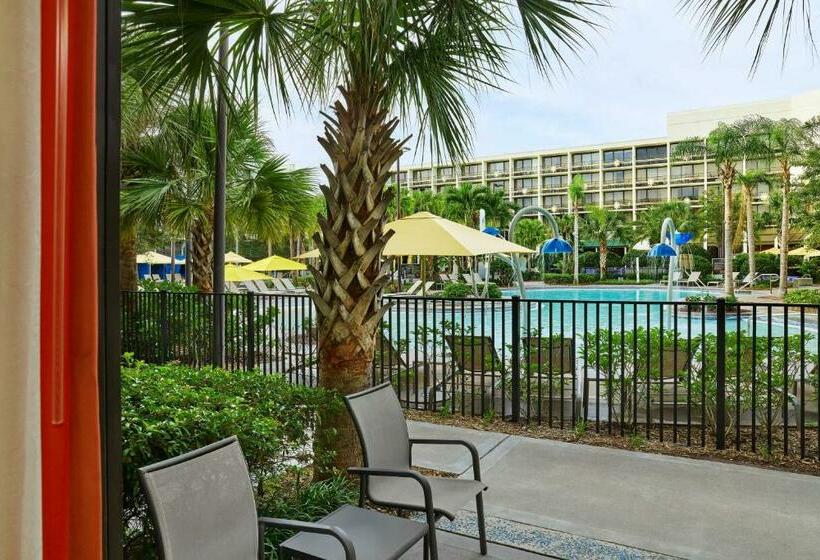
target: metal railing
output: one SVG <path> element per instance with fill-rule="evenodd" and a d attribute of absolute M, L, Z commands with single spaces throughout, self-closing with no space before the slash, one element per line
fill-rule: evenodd
<path fill-rule="evenodd" d="M 405 408 L 471 416 L 496 417 L 566 429 L 584 429 L 606 434 L 632 435 L 691 446 L 710 446 L 762 453 L 776 452 L 820 460 L 818 373 L 820 306 L 759 303 L 631 301 L 554 301 L 538 299 L 456 299 L 394 295 L 382 298 L 389 305 L 376 340 L 371 382 L 391 382 Z M 256 369 L 285 376 L 292 383 L 314 386 L 319 384 L 317 315 L 307 294 L 212 294 L 149 292 L 123 293 L 122 350 L 148 362 L 176 361 L 197 366 L 217 364 L 233 369 Z M 214 356 L 213 313 L 216 305 L 225 305 L 226 335 L 224 356 Z"/>

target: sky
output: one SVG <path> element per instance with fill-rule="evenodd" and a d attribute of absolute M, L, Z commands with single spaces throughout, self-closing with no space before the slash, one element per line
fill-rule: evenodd
<path fill-rule="evenodd" d="M 515 56 L 511 65 L 513 83 L 507 85 L 505 90 L 479 93 L 472 105 L 475 121 L 472 155 L 477 156 L 521 152 L 634 139 L 664 136 L 667 112 L 778 98 L 820 88 L 817 56 L 802 38 L 802 28 L 796 28 L 785 65 L 781 64 L 780 42 L 776 39 L 770 44 L 763 61 L 753 77 L 748 74 L 756 43 L 748 42 L 750 29 L 741 30 L 719 53 L 704 54 L 702 34 L 688 15 L 677 13 L 677 0 L 614 0 L 603 29 L 590 37 L 595 50 L 585 50 L 580 58 L 571 62 L 571 73 L 549 82 L 540 76 L 522 52 Z M 298 167 L 314 167 L 328 160 L 315 139 L 322 129 L 320 116 L 296 113 L 289 117 L 275 116 L 272 108 L 265 106 L 260 113 L 277 149 Z M 411 151 L 402 158 L 402 166 L 430 161 L 424 154 Z M 417 132 L 410 126 L 400 131 L 416 136 Z"/>

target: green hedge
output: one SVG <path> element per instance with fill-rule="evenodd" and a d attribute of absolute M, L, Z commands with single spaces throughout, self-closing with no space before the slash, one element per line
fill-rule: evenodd
<path fill-rule="evenodd" d="M 454 283 L 446 283 L 440 295 L 445 298 L 464 298 L 473 297 L 473 287 L 463 282 L 456 282 Z M 488 290 L 487 297 L 493 299 L 497 299 L 502 297 L 502 293 L 500 289 L 496 284 L 492 282 L 488 284 Z M 479 292 L 483 291 L 483 283 L 479 287 Z"/>
<path fill-rule="evenodd" d="M 791 304 L 816 304 L 820 305 L 820 290 L 810 289 L 794 289 L 788 291 L 784 299 L 785 302 Z"/>
<path fill-rule="evenodd" d="M 227 371 L 214 368 L 195 369 L 175 364 L 157 366 L 126 359 L 122 372 L 123 499 L 126 558 L 156 558 L 153 533 L 144 495 L 138 479 L 137 468 L 187 452 L 231 435 L 239 438 L 251 472 L 260 515 L 295 517 L 299 519 L 315 519 L 356 498 L 355 489 L 345 480 L 332 479 L 319 483 L 312 483 L 312 466 L 314 462 L 326 464 L 332 457 L 314 455 L 311 433 L 320 409 L 340 410 L 341 401 L 336 395 L 322 390 L 291 385 L 278 375 L 264 375 L 258 372 Z M 267 546 L 272 552 L 275 538 L 284 536 L 272 534 Z"/>
<path fill-rule="evenodd" d="M 542 277 L 543 282 L 550 285 L 573 284 L 573 274 L 565 274 L 545 273 Z M 588 284 L 596 282 L 599 278 L 595 275 L 581 273 L 579 276 L 579 284 Z"/>

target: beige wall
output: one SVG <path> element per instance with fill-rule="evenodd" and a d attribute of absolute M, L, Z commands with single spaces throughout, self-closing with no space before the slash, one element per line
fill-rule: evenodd
<path fill-rule="evenodd" d="M 4 2 L 0 19 L 0 309 L 4 315 L 0 323 L 0 559 L 38 559 L 42 556 L 41 535 L 41 481 L 39 395 L 39 324 L 40 142 L 40 73 L 40 2 L 30 0 Z"/>

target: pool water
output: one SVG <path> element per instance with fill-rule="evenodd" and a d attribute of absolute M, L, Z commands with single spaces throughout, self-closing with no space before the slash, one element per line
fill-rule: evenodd
<path fill-rule="evenodd" d="M 642 302 L 662 302 L 667 301 L 667 288 L 628 287 L 606 288 L 549 288 L 527 289 L 527 299 L 562 301 Z M 672 301 L 684 301 L 687 296 L 707 294 L 706 290 L 673 288 Z M 519 290 L 505 290 L 504 295 L 508 297 L 519 294 Z"/>

